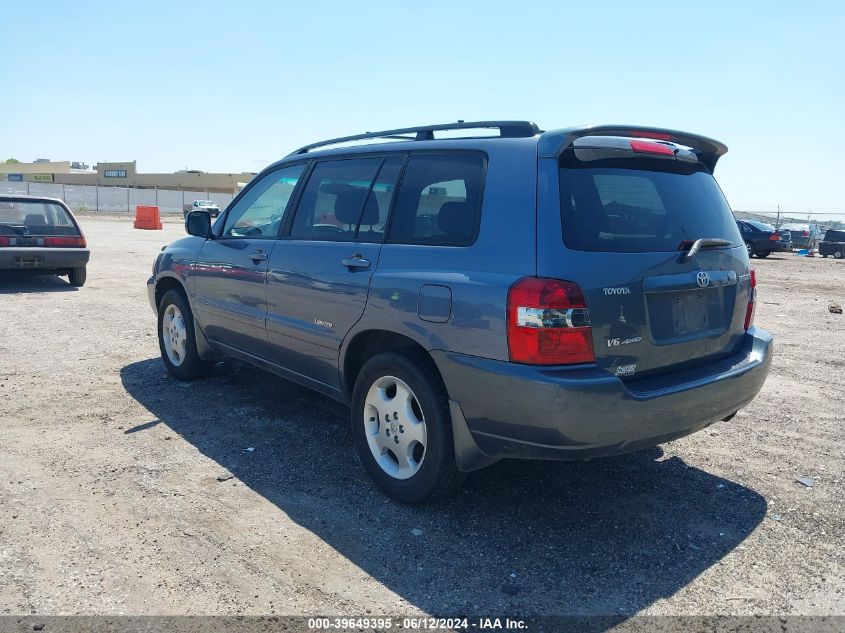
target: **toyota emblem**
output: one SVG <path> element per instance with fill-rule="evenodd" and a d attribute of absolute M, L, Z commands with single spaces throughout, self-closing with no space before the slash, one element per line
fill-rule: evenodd
<path fill-rule="evenodd" d="M 711 278 L 708 273 L 704 271 L 698 272 L 696 277 L 698 285 L 703 288 L 710 286 L 711 282 Z"/>

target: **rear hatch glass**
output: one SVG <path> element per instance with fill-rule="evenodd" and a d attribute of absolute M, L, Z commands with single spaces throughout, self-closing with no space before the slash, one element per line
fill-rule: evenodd
<path fill-rule="evenodd" d="M 0 235 L 20 237 L 31 236 L 80 236 L 80 231 L 71 217 L 61 205 L 51 202 L 22 200 L 4 201 L 0 200 Z"/>
<path fill-rule="evenodd" d="M 627 381 L 710 362 L 734 353 L 742 343 L 750 283 L 747 254 L 729 206 L 711 173 L 698 161 L 637 155 L 620 150 L 575 148 L 564 152 L 559 163 L 559 181 L 561 236 L 556 249 L 548 248 L 539 253 L 538 269 L 540 276 L 571 280 L 579 284 L 587 301 L 597 364 Z M 688 257 L 691 245 L 700 238 L 716 238 L 711 244 Z"/>
<path fill-rule="evenodd" d="M 636 252 L 677 251 L 683 243 L 703 237 L 725 238 L 734 246 L 742 243 L 731 211 L 721 191 L 710 173 L 701 164 L 654 158 L 628 157 L 625 152 L 578 150 L 565 152 L 561 162 L 560 181 L 563 240 L 570 249 L 609 252 Z M 588 156 L 597 156 L 596 160 L 580 160 L 577 155 L 588 152 Z"/>

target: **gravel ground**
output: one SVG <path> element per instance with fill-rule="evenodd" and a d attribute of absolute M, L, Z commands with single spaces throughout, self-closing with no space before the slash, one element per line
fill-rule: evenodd
<path fill-rule="evenodd" d="M 845 468 L 845 316 L 828 312 L 829 302 L 845 303 L 845 262 L 783 255 L 755 261 L 760 288 L 757 323 L 777 335 L 772 375 L 755 401 L 731 420 L 684 439 L 633 455 L 584 463 L 504 462 L 469 476 L 463 491 L 446 501 L 421 507 L 404 507 L 381 496 L 353 457 L 346 409 L 302 388 L 234 362 L 221 363 L 210 378 L 186 386 L 169 379 L 161 362 L 144 284 L 158 248 L 183 232 L 174 220 L 162 232 L 133 231 L 130 219 L 82 218 L 93 251 L 88 284 L 78 291 L 59 279 L 0 276 L 0 614 L 523 614 L 845 614 Z M 811 476 L 812 488 L 795 480 Z"/>

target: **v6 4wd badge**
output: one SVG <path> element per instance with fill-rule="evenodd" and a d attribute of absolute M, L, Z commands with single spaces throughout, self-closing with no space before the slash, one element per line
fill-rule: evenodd
<path fill-rule="evenodd" d="M 617 338 L 607 339 L 607 344 L 608 348 L 615 347 L 640 342 L 643 338 L 638 336 L 638 337 L 627 338 L 623 339 L 621 338 Z"/>

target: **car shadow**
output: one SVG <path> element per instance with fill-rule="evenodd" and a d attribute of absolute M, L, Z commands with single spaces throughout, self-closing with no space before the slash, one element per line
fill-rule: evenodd
<path fill-rule="evenodd" d="M 0 294 L 20 294 L 50 292 L 77 292 L 79 288 L 70 285 L 66 279 L 52 274 L 36 274 L 21 272 L 1 272 L 0 277 Z"/>
<path fill-rule="evenodd" d="M 463 489 L 450 499 L 414 507 L 392 502 L 377 490 L 353 455 L 347 408 L 306 389 L 232 360 L 221 363 L 210 377 L 185 386 L 168 377 L 159 358 L 126 365 L 121 371 L 122 383 L 129 394 L 176 433 L 393 592 L 427 613 L 446 616 L 455 614 L 600 615 L 625 618 L 678 591 L 737 547 L 765 517 L 766 501 L 754 491 L 691 466 L 676 457 L 666 458 L 659 448 L 610 459 L 587 462 L 503 462 L 469 475 Z M 133 442 L 143 438 L 144 425 L 137 421 Z"/>

